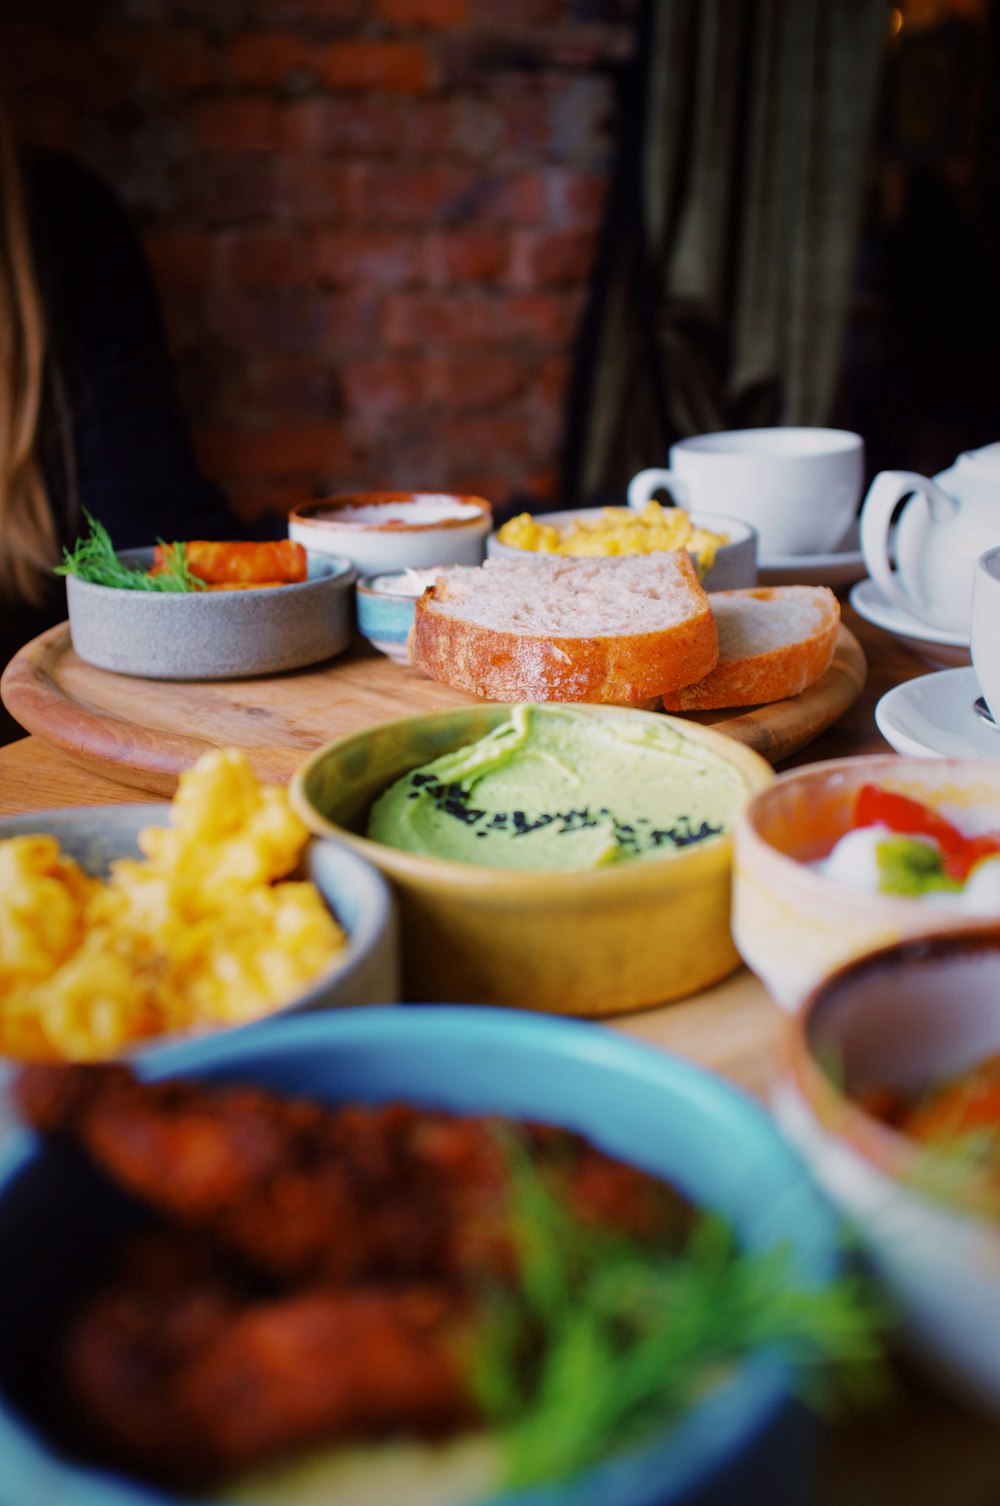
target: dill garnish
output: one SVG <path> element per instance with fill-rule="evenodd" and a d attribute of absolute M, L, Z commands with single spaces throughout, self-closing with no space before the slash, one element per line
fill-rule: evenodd
<path fill-rule="evenodd" d="M 151 575 L 141 568 L 127 565 L 118 557 L 106 528 L 83 508 L 83 514 L 90 530 L 89 537 L 77 540 L 74 550 L 63 549 L 63 563 L 55 568 L 55 574 L 72 575 L 94 584 L 118 588 L 154 592 L 186 592 L 204 590 L 206 584 L 192 573 L 188 565 L 184 543 L 177 543 L 170 549 L 167 563 L 161 572 Z"/>
<path fill-rule="evenodd" d="M 888 1322 L 860 1278 L 844 1275 L 821 1287 L 809 1287 L 796 1277 L 793 1255 L 786 1247 L 763 1251 L 741 1249 L 725 1219 L 700 1213 L 682 1249 L 672 1253 L 581 1223 L 552 1198 L 526 1156 L 516 1146 L 509 1149 L 511 1217 L 520 1278 L 516 1290 L 490 1294 L 472 1380 L 482 1411 L 500 1436 L 506 1489 L 566 1478 L 668 1426 L 752 1353 L 766 1347 L 791 1363 L 805 1401 L 825 1405 L 842 1395 L 871 1400 L 888 1384 L 880 1333 Z"/>

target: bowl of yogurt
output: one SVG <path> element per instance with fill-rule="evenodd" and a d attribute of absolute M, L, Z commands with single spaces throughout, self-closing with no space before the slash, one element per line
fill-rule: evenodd
<path fill-rule="evenodd" d="M 733 931 L 740 953 L 779 1003 L 793 1011 L 832 972 L 860 955 L 904 940 L 957 930 L 975 920 L 1000 922 L 1000 765 L 970 760 L 928 760 L 888 755 L 845 759 L 815 764 L 782 775 L 751 802 L 738 823 L 734 838 Z"/>
<path fill-rule="evenodd" d="M 364 576 L 358 580 L 356 590 L 356 609 L 358 629 L 375 648 L 397 663 L 408 664 L 407 639 L 414 620 L 416 602 L 419 596 L 434 583 L 440 572 L 440 567 L 420 569 L 409 567 L 403 570 Z"/>
<path fill-rule="evenodd" d="M 474 495 L 412 491 L 378 491 L 338 495 L 298 505 L 289 513 L 288 536 L 313 550 L 348 557 L 362 574 L 454 564 L 476 565 L 483 561 L 486 539 L 493 523 L 490 502 Z"/>

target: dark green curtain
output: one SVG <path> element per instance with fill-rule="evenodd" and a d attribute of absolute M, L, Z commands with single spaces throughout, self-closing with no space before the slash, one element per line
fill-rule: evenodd
<path fill-rule="evenodd" d="M 623 81 L 618 159 L 572 383 L 564 481 L 565 505 L 621 494 L 634 471 L 665 462 L 667 447 L 677 437 L 708 430 L 767 424 L 829 424 L 835 395 L 869 162 L 869 153 L 888 10 L 885 0 L 642 0 L 636 57 Z"/>

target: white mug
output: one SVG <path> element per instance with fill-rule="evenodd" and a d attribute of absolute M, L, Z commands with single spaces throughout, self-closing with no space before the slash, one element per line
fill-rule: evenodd
<path fill-rule="evenodd" d="M 1000 727 L 1000 547 L 985 552 L 977 559 L 973 573 L 971 612 L 971 641 L 972 661 L 979 687 L 996 722 Z"/>
<path fill-rule="evenodd" d="M 852 523 L 863 484 L 864 448 L 861 436 L 844 430 L 797 427 L 775 427 L 704 434 L 677 441 L 669 451 L 670 469 L 645 469 L 632 478 L 628 490 L 628 506 L 640 510 L 658 489 L 668 490 L 677 505 L 700 513 L 715 512 L 739 518 L 757 529 L 762 559 L 830 552 L 837 548 Z"/>
<path fill-rule="evenodd" d="M 911 615 L 938 628 L 962 634 L 970 632 L 972 585 L 976 559 L 988 549 L 1000 543 L 1000 443 L 961 455 L 953 465 L 932 479 L 906 471 L 881 472 L 875 479 L 864 502 L 861 515 L 861 542 L 867 569 L 885 597 Z M 905 497 L 895 530 L 895 571 L 890 556 L 890 530 L 897 507 Z"/>

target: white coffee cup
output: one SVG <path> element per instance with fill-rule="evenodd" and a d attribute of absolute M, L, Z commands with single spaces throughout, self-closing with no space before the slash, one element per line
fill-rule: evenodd
<path fill-rule="evenodd" d="M 640 510 L 658 489 L 668 490 L 676 504 L 690 510 L 728 514 L 753 526 L 759 535 L 761 560 L 830 552 L 839 546 L 853 520 L 863 484 L 864 446 L 861 436 L 844 430 L 801 427 L 776 427 L 703 434 L 678 441 L 669 451 L 670 469 L 645 469 L 632 478 L 628 490 L 628 506 Z"/>
<path fill-rule="evenodd" d="M 983 552 L 974 565 L 971 598 L 971 648 L 973 665 L 980 689 L 996 722 L 1000 725 L 1000 547 Z"/>
<path fill-rule="evenodd" d="M 970 631 L 972 584 L 977 557 L 1000 542 L 1000 442 L 961 455 L 952 466 L 931 479 L 912 472 L 883 471 L 874 479 L 861 512 L 861 543 L 869 573 L 887 599 L 916 618 L 944 630 L 964 634 Z M 896 525 L 894 543 L 896 570 L 892 568 L 890 532 L 899 503 L 903 503 Z"/>

